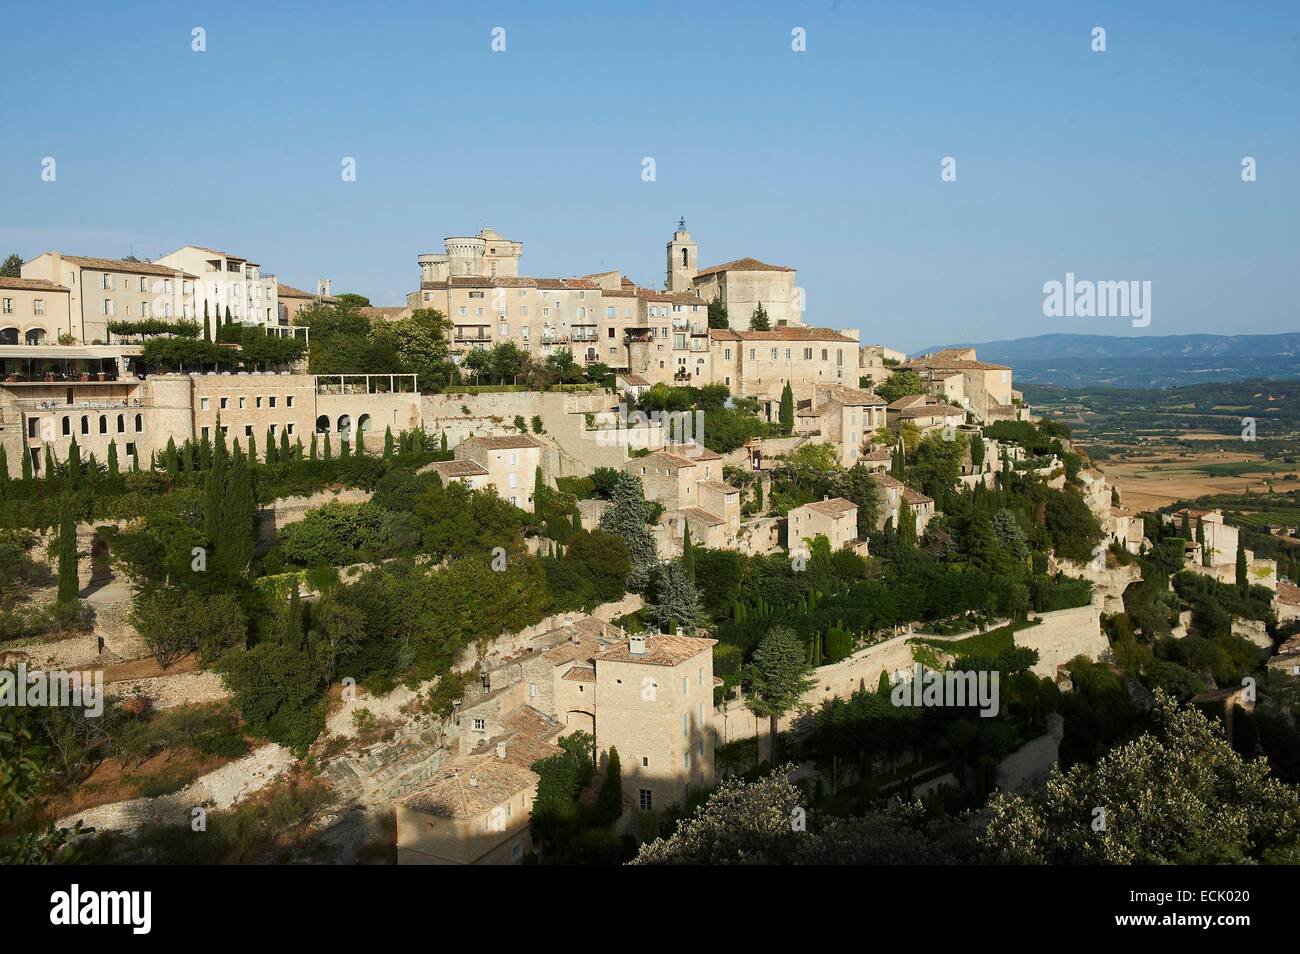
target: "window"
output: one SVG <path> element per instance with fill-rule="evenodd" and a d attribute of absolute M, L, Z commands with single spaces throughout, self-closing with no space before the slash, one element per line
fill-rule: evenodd
<path fill-rule="evenodd" d="M 117 418 L 117 433 L 124 433 L 126 429 L 125 422 L 125 415 L 119 414 Z"/>
<path fill-rule="evenodd" d="M 292 435 L 295 433 L 295 424 L 291 422 L 285 425 L 286 431 L 287 434 Z"/>
<path fill-rule="evenodd" d="M 112 290 L 113 286 L 111 275 L 104 273 L 101 278 L 101 288 L 105 290 Z"/>
<path fill-rule="evenodd" d="M 33 313 L 38 316 L 43 316 L 45 312 L 44 307 L 44 299 L 35 299 L 33 302 Z"/>
<path fill-rule="evenodd" d="M 250 437 L 252 434 L 252 425 L 245 425 L 244 432 L 246 437 Z"/>
<path fill-rule="evenodd" d="M 240 410 L 246 408 L 246 397 L 242 396 L 239 399 L 238 406 Z"/>
<path fill-rule="evenodd" d="M 804 360 L 811 360 L 813 357 L 813 348 L 804 348 Z"/>
<path fill-rule="evenodd" d="M 137 414 L 135 417 L 135 431 L 138 433 L 143 431 L 143 418 L 142 414 Z"/>
<path fill-rule="evenodd" d="M 90 430 L 89 425 L 89 420 L 88 416 L 82 415 L 80 423 L 80 432 L 84 435 L 89 434 Z"/>
<path fill-rule="evenodd" d="M 687 713 L 683 713 L 682 718 L 683 734 L 688 737 L 689 734 L 689 716 Z"/>
<path fill-rule="evenodd" d="M 13 314 L 13 298 L 3 298 L 3 314 Z"/>
<path fill-rule="evenodd" d="M 288 395 L 285 400 L 286 400 L 286 408 L 294 408 L 294 396 Z"/>
<path fill-rule="evenodd" d="M 277 405 L 277 400 L 276 396 L 269 396 L 269 407 L 274 409 Z"/>
<path fill-rule="evenodd" d="M 260 395 L 255 398 L 255 405 L 258 409 L 262 408 L 263 404 L 263 399 Z"/>
<path fill-rule="evenodd" d="M 208 397 L 202 397 L 200 400 L 200 409 L 204 411 L 209 410 L 209 406 L 210 400 Z"/>
<path fill-rule="evenodd" d="M 531 698 L 535 698 L 537 694 L 537 688 L 535 683 L 528 683 L 528 696 Z"/>
<path fill-rule="evenodd" d="M 688 679 L 684 676 L 682 679 L 682 692 L 685 696 L 688 692 Z"/>
<path fill-rule="evenodd" d="M 653 802 L 651 790 L 645 789 L 639 789 L 639 806 L 641 811 L 651 811 Z"/>
<path fill-rule="evenodd" d="M 649 767 L 649 760 L 648 756 L 642 756 L 642 763 L 643 767 Z"/>
<path fill-rule="evenodd" d="M 100 415 L 98 423 L 98 430 L 99 434 L 107 434 L 109 429 L 108 426 L 108 418 L 104 415 Z"/>
<path fill-rule="evenodd" d="M 104 299 L 102 305 L 102 314 L 105 316 L 113 316 L 114 312 L 113 301 L 110 299 Z"/>
<path fill-rule="evenodd" d="M 479 717 L 475 717 L 472 723 L 474 731 L 485 731 L 486 727 L 486 723 L 485 718 Z"/>
<path fill-rule="evenodd" d="M 683 752 L 683 769 L 689 771 L 690 767 L 690 754 L 689 750 Z"/>

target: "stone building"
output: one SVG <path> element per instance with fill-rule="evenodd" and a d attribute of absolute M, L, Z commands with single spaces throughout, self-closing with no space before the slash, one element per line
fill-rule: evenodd
<path fill-rule="evenodd" d="M 1018 419 L 1020 411 L 1013 403 L 1012 369 L 1008 366 L 979 361 L 974 348 L 956 348 L 942 350 L 912 359 L 900 367 L 920 373 L 931 389 L 931 393 L 944 398 L 953 396 L 983 424 L 1002 419 Z M 962 381 L 961 385 L 947 383 L 953 372 L 961 373 Z"/>
<path fill-rule="evenodd" d="M 814 502 L 790 509 L 788 516 L 788 549 L 790 553 L 810 554 L 808 543 L 818 536 L 824 536 L 830 544 L 832 550 L 855 548 L 859 541 L 857 526 L 858 507 L 848 499 L 836 497 Z"/>
<path fill-rule="evenodd" d="M 460 442 L 455 449 L 456 458 L 470 461 L 486 472 L 487 483 L 495 488 L 498 496 L 523 509 L 532 508 L 536 473 L 541 464 L 542 443 L 529 435 L 518 434 L 492 437 L 472 437 Z"/>
<path fill-rule="evenodd" d="M 830 384 L 816 384 L 808 407 L 796 411 L 796 433 L 817 436 L 820 441 L 832 444 L 836 449 L 838 465 L 851 468 L 860 461 L 868 450 L 868 443 L 873 433 L 886 425 L 886 402 L 876 394 L 853 387 Z"/>
<path fill-rule="evenodd" d="M 664 508 L 673 550 L 682 545 L 688 523 L 694 542 L 712 548 L 734 547 L 740 530 L 740 490 L 722 481 L 722 457 L 700 446 L 684 449 L 690 456 L 677 452 L 683 448 L 661 450 L 642 457 L 629 459 L 624 465 L 625 471 L 640 479 L 647 500 L 659 502 Z"/>
<path fill-rule="evenodd" d="M 234 254 L 196 246 L 188 245 L 157 259 L 155 264 L 194 276 L 194 317 L 200 322 L 207 313 L 213 326 L 223 323 L 227 308 L 234 324 L 279 327 L 278 285 L 274 275 L 263 275 L 259 263 Z"/>
<path fill-rule="evenodd" d="M 795 395 L 811 393 L 816 385 L 856 385 L 858 344 L 856 330 L 840 332 L 822 328 L 785 327 L 766 332 L 758 332 L 714 329 L 709 332 L 712 361 L 712 383 L 725 384 L 733 393 L 770 403 L 779 401 L 784 387 L 789 382 Z"/>
<path fill-rule="evenodd" d="M 337 453 L 341 440 L 364 440 L 367 451 L 380 452 L 385 427 L 396 433 L 422 426 L 420 396 L 414 375 L 315 376 L 302 374 L 246 373 L 172 374 L 68 381 L 0 382 L 0 435 L 13 477 L 21 474 L 23 454 L 31 458 L 34 475 L 42 477 L 47 446 L 56 462 L 65 461 L 74 437 L 84 459 L 93 453 L 101 464 L 107 460 L 109 442 L 116 444 L 120 467 L 128 469 L 133 453 L 146 468 L 154 453 L 164 449 L 170 437 L 179 446 L 187 440 L 215 440 L 218 417 L 228 442 L 238 439 L 245 449 L 252 435 L 262 456 L 268 431 L 278 441 L 282 430 L 292 443 L 310 441 L 312 432 L 332 435 Z"/>
<path fill-rule="evenodd" d="M 154 318 L 162 320 L 197 320 L 201 320 L 201 313 L 195 310 L 197 276 L 177 268 L 141 261 L 94 258 L 47 252 L 25 263 L 21 270 L 23 278 L 44 280 L 68 289 L 69 335 L 78 344 L 111 344 L 109 322 Z"/>
<path fill-rule="evenodd" d="M 883 529 L 887 523 L 896 528 L 901 507 L 906 506 L 911 508 L 915 522 L 918 539 L 923 533 L 930 520 L 935 514 L 934 501 L 926 495 L 907 486 L 889 474 L 878 474 L 876 480 L 881 491 L 882 505 L 876 529 Z"/>
<path fill-rule="evenodd" d="M 693 788 L 708 787 L 714 780 L 713 685 L 712 648 L 716 640 L 678 635 L 637 634 L 615 644 L 595 655 L 596 743 L 597 753 L 619 752 L 624 793 L 636 811 L 654 811 L 685 800 Z"/>
<path fill-rule="evenodd" d="M 79 339 L 78 330 L 71 321 L 69 289 L 46 279 L 0 277 L 0 348 L 12 348 L 24 346 L 55 345 L 63 334 Z M 13 351 L 15 357 L 23 357 L 24 351 Z M 0 356 L 9 354 L 0 350 Z"/>
<path fill-rule="evenodd" d="M 500 733 L 486 739 L 438 770 L 432 778 L 394 802 L 398 864 L 484 865 L 489 864 L 518 864 L 532 847 L 529 830 L 529 818 L 539 779 L 531 767 L 535 762 L 563 752 L 553 741 L 565 727 L 535 708 L 524 705 L 513 710 L 504 720 Z"/>

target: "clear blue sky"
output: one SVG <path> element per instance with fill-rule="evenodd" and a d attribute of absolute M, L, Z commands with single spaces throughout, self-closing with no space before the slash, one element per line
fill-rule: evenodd
<path fill-rule="evenodd" d="M 298 287 L 324 276 L 381 304 L 398 304 L 418 280 L 416 254 L 441 250 L 441 238 L 490 227 L 525 243 L 523 272 L 546 277 L 620 268 L 642 284 L 661 284 L 665 243 L 684 214 L 706 265 L 748 255 L 797 267 L 813 324 L 862 328 L 863 338 L 901 348 L 1065 331 L 1117 334 L 1264 333 L 1300 330 L 1295 285 L 1300 246 L 1300 2 L 903 2 L 714 2 L 342 3 L 75 3 L 6 5 L 0 35 L 0 252 L 156 256 L 188 242 L 243 253 Z M 1153 323 L 1138 331 L 1121 319 L 1044 319 L 1041 285 L 1070 271 L 1082 278 L 1153 281 Z M 57 158 L 57 183 L 40 181 L 41 157 Z M 957 182 L 940 182 L 941 157 L 957 158 Z M 1258 182 L 1240 181 L 1244 155 L 1258 159 Z M 341 157 L 357 158 L 357 182 L 340 181 Z M 190 51 L 192 27 L 207 29 L 207 53 Z M 807 53 L 791 52 L 791 28 L 807 29 Z M 1092 27 L 1107 29 L 1107 53 L 1091 52 Z M 641 157 L 657 159 L 657 182 L 641 181 Z M 507 52 L 490 51 L 490 30 L 505 27 Z"/>

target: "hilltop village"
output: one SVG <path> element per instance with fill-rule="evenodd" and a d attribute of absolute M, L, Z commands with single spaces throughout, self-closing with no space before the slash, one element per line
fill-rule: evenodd
<path fill-rule="evenodd" d="M 1001 804 L 979 841 L 987 857 L 1043 859 L 1050 849 L 1021 842 L 1015 822 L 1053 768 L 1091 763 L 1175 703 L 1218 719 L 1232 747 L 1294 771 L 1295 720 L 1275 705 L 1300 674 L 1294 565 L 1261 556 L 1222 513 L 1185 506 L 1135 513 L 1063 425 L 1038 417 L 1013 385 L 1013 370 L 960 347 L 910 356 L 809 315 L 795 268 L 747 257 L 705 267 L 683 220 L 666 243 L 663 285 L 644 287 L 618 269 L 559 278 L 522 275 L 523 245 L 488 228 L 417 257 L 418 283 L 401 307 L 378 307 L 321 279 L 305 292 L 239 255 L 191 245 L 146 262 L 47 251 L 0 280 L 0 655 L 6 668 L 101 674 L 108 708 L 95 719 L 57 706 L 28 708 L 26 730 L 46 754 L 35 798 L 14 824 L 44 830 L 49 853 L 75 848 L 95 860 L 323 860 L 442 864 L 657 861 L 680 851 L 692 812 L 725 811 L 719 793 L 753 791 L 826 821 L 817 849 L 891 800 L 923 803 L 939 818 Z M 981 713 L 969 701 L 900 710 L 895 690 L 927 671 L 995 675 L 1001 704 Z M 201 816 L 215 837 L 185 838 Z"/>

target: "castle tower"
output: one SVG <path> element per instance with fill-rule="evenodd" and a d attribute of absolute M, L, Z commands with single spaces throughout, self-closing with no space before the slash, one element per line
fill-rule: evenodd
<path fill-rule="evenodd" d="M 681 218 L 672 240 L 667 246 L 666 289 L 671 292 L 688 292 L 692 290 L 694 278 L 698 268 L 697 247 L 686 228 L 684 218 Z"/>

